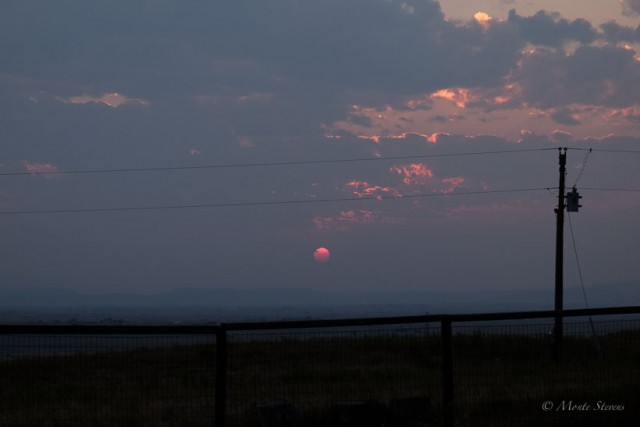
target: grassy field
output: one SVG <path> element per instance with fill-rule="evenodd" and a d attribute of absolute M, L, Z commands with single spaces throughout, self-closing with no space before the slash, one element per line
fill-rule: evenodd
<path fill-rule="evenodd" d="M 418 411 L 415 425 L 438 425 L 441 421 L 441 343 L 438 335 L 392 335 L 384 333 L 377 336 L 343 335 L 331 336 L 295 335 L 256 340 L 253 336 L 230 337 L 228 351 L 228 426 L 263 425 L 267 409 L 279 406 L 292 421 L 305 425 L 337 425 L 347 407 L 368 404 L 369 411 L 379 411 L 369 425 L 394 425 L 392 418 L 385 418 L 399 403 L 419 402 L 428 409 Z M 640 331 L 627 331 L 600 337 L 603 355 L 599 358 L 590 339 L 567 337 L 566 360 L 560 366 L 550 360 L 550 342 L 547 336 L 486 336 L 480 333 L 453 336 L 456 424 L 461 426 L 508 425 L 636 425 L 640 419 Z M 0 361 L 0 426 L 189 426 L 212 425 L 214 411 L 215 345 L 191 345 L 79 354 L 53 357 L 42 356 Z M 599 401 L 609 405 L 624 405 L 624 410 L 598 410 Z M 550 401 L 554 408 L 545 412 L 541 406 Z"/>

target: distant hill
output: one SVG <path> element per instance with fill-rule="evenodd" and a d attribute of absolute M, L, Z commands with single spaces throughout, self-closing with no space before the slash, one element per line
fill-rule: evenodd
<path fill-rule="evenodd" d="M 104 307 L 252 307 L 391 305 L 419 305 L 429 307 L 433 312 L 456 311 L 497 311 L 553 308 L 553 288 L 529 290 L 482 290 L 461 292 L 441 291 L 377 291 L 367 292 L 345 291 L 325 291 L 297 288 L 270 288 L 245 290 L 185 288 L 149 295 L 130 293 L 108 293 L 96 295 L 63 289 L 42 287 L 38 288 L 0 288 L 0 307 L 7 308 L 34 307 L 74 307 L 81 306 Z M 594 285 L 586 288 L 589 307 L 640 305 L 640 282 L 625 282 Z M 584 297 L 580 288 L 566 288 L 564 299 L 564 308 L 585 308 Z"/>

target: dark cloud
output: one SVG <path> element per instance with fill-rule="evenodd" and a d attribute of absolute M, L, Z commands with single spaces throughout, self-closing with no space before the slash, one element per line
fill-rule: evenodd
<path fill-rule="evenodd" d="M 635 16 L 640 15 L 640 0 L 621 0 L 621 3 L 623 7 L 623 14 L 627 15 L 628 16 Z"/>
<path fill-rule="evenodd" d="M 514 80 L 520 84 L 523 90 L 522 97 L 527 104 L 543 108 L 550 108 L 577 103 L 591 105 L 604 105 L 614 107 L 625 107 L 635 104 L 640 96 L 640 85 L 637 78 L 640 73 L 640 63 L 634 59 L 635 51 L 621 47 L 609 46 L 581 46 L 570 54 L 550 49 L 539 49 L 526 55 L 521 61 L 520 67 L 513 75 Z"/>
<path fill-rule="evenodd" d="M 457 114 L 445 116 L 445 115 L 438 114 L 433 116 L 429 118 L 429 121 L 436 123 L 447 123 L 449 122 L 465 120 L 466 116 L 461 114 Z"/>
<path fill-rule="evenodd" d="M 623 26 L 614 21 L 610 21 L 601 25 L 600 28 L 602 29 L 604 37 L 609 43 L 617 43 L 626 42 L 630 43 L 640 41 L 640 26 L 635 29 L 631 28 L 632 27 Z"/>
<path fill-rule="evenodd" d="M 581 121 L 577 119 L 574 113 L 571 109 L 567 108 L 560 108 L 551 112 L 551 118 L 556 122 L 562 124 L 569 125 L 573 126 L 581 124 Z"/>
<path fill-rule="evenodd" d="M 363 0 L 289 1 L 265 2 L 255 0 L 203 3 L 188 8 L 178 2 L 147 1 L 88 5 L 78 0 L 56 3 L 33 0 L 4 4 L 0 18 L 0 85 L 3 89 L 4 155 L 17 161 L 35 156 L 72 159 L 78 164 L 116 158 L 124 152 L 133 164 L 152 151 L 169 156 L 196 147 L 205 156 L 259 155 L 262 151 L 294 156 L 320 149 L 323 133 L 334 121 L 347 119 L 360 126 L 372 126 L 371 118 L 349 114 L 353 104 L 409 110 L 407 99 L 447 87 L 469 87 L 487 96 L 469 103 L 469 108 L 492 108 L 487 100 L 500 96 L 504 84 L 518 84 L 521 94 L 499 105 L 502 109 L 526 105 L 555 110 L 553 119 L 567 125 L 571 118 L 562 107 L 574 103 L 624 107 L 632 106 L 640 96 L 637 77 L 640 66 L 632 50 L 606 45 L 582 45 L 568 55 L 561 47 L 568 41 L 592 42 L 598 32 L 585 20 L 570 21 L 545 11 L 526 18 L 511 10 L 508 21 L 493 20 L 488 26 L 474 22 L 447 22 L 437 1 Z M 111 108 L 101 104 L 71 105 L 62 101 L 81 95 L 97 98 L 114 91 L 149 103 Z M 630 29 L 611 23 L 602 26 L 603 36 L 612 42 L 630 38 Z M 522 54 L 527 43 L 545 45 L 534 53 Z M 434 114 L 435 122 L 463 117 Z M 153 147 L 128 143 L 132 141 L 154 141 Z M 240 151 L 239 140 L 254 149 Z M 424 102 L 418 108 L 432 108 L 432 103 Z M 37 122 L 38 126 L 26 127 L 26 122 Z"/>
<path fill-rule="evenodd" d="M 273 2 L 269 4 L 254 0 L 202 3 L 190 8 L 175 2 L 102 3 L 90 7 L 76 0 L 67 0 L 62 4 L 28 1 L 6 5 L 0 24 L 0 47 L 4 60 L 0 67 L 6 87 L 17 75 L 25 85 L 60 96 L 97 95 L 115 91 L 161 104 L 190 102 L 196 97 L 209 100 L 205 108 L 229 128 L 243 128 L 249 135 L 279 133 L 285 128 L 292 134 L 343 118 L 351 104 L 402 106 L 406 96 L 451 87 L 499 88 L 516 67 L 526 42 L 560 49 L 568 40 L 586 44 L 595 40 L 598 33 L 586 20 L 566 20 L 558 15 L 542 11 L 528 18 L 511 11 L 508 21 L 494 21 L 487 27 L 474 22 L 458 23 L 446 21 L 437 1 L 378 0 Z M 584 83 L 570 92 L 571 99 L 592 102 L 588 93 L 602 92 L 602 77 L 589 82 L 589 67 L 571 73 L 571 80 Z M 546 87 L 531 94 L 538 98 L 550 90 L 544 73 L 531 74 L 526 70 L 518 71 L 525 88 Z M 630 38 L 629 29 L 611 24 L 602 27 L 608 40 Z M 596 68 L 634 67 L 611 56 L 599 58 Z M 594 57 L 581 51 L 570 57 L 566 64 L 553 64 L 555 68 L 568 67 L 583 56 Z M 537 105 L 556 104 L 560 101 L 526 99 Z M 255 102 L 254 94 L 269 95 L 267 102 Z M 620 74 L 606 77 L 617 85 Z M 524 66 L 538 68 L 525 57 Z M 246 117 L 259 117 L 265 120 L 248 122 Z M 553 62 L 563 62 L 559 50 Z"/>
<path fill-rule="evenodd" d="M 368 91 L 399 94 L 431 91 L 444 86 L 493 84 L 509 70 L 520 43 L 508 26 L 497 24 L 485 33 L 478 25 L 456 25 L 446 21 L 436 1 L 409 1 L 357 0 L 346 3 L 338 0 L 263 3 L 259 1 L 200 3 L 195 10 L 174 2 L 138 2 L 129 5 L 105 3 L 88 7 L 80 2 L 69 0 L 64 5 L 41 2 L 23 2 L 6 7 L 2 29 L 3 72 L 67 85 L 68 92 L 80 87 L 100 92 L 118 89 L 140 97 L 174 96 L 197 93 L 273 91 L 299 90 L 301 86 L 312 94 L 349 91 L 352 95 Z"/>
<path fill-rule="evenodd" d="M 530 17 L 523 17 L 518 15 L 514 9 L 509 11 L 508 21 L 513 24 L 518 28 L 524 39 L 533 44 L 552 47 L 561 47 L 566 41 L 577 41 L 583 43 L 589 43 L 595 40 L 597 36 L 597 31 L 593 28 L 589 22 L 583 19 L 577 19 L 572 21 L 562 18 L 559 14 L 540 11 Z"/>
<path fill-rule="evenodd" d="M 573 137 L 570 133 L 558 130 L 554 130 L 556 131 L 553 131 L 552 136 L 554 141 L 560 144 L 569 144 L 573 142 Z"/>

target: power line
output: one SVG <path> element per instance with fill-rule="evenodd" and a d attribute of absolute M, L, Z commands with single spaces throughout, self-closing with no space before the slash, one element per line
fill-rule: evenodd
<path fill-rule="evenodd" d="M 627 153 L 640 154 L 640 150 L 633 150 L 611 149 L 595 149 L 591 148 L 575 147 L 562 147 L 567 150 L 580 151 L 591 151 L 595 152 L 614 153 Z"/>
<path fill-rule="evenodd" d="M 589 149 L 585 156 L 585 157 L 582 163 L 581 168 L 573 186 L 573 188 L 575 188 L 582 177 L 584 173 L 584 171 L 586 167 L 587 162 L 593 150 Z"/>
<path fill-rule="evenodd" d="M 571 215 L 572 214 L 568 213 L 569 225 L 572 242 L 572 246 L 573 246 L 576 263 L 578 274 L 582 289 L 583 296 L 586 308 L 589 309 L 589 306 L 585 289 L 581 266 L 580 263 L 574 234 L 571 219 Z"/>
<path fill-rule="evenodd" d="M 640 192 L 640 189 L 617 188 L 603 188 L 585 187 L 581 187 L 581 190 L 598 191 L 602 191 L 623 192 Z"/>
<path fill-rule="evenodd" d="M 630 154 L 628 153 L 636 154 L 640 154 L 640 150 L 626 150 L 606 149 L 593 149 L 592 151 L 596 152 L 613 153 L 621 153 Z"/>
<path fill-rule="evenodd" d="M 75 209 L 34 210 L 14 211 L 8 211 L 0 212 L 0 215 L 19 215 L 42 214 L 88 213 L 134 211 L 149 211 L 168 210 L 191 209 L 235 207 L 266 206 L 298 204 L 310 204 L 344 202 L 351 202 L 375 200 L 405 199 L 435 197 L 480 195 L 506 193 L 521 192 L 546 191 L 550 189 L 548 186 L 543 188 L 505 189 L 501 190 L 475 191 L 462 192 L 444 193 L 415 194 L 396 196 L 377 196 L 353 198 L 308 199 L 306 200 L 289 200 L 257 202 L 239 202 L 181 205 L 172 205 L 140 207 L 123 207 L 101 208 Z"/>
<path fill-rule="evenodd" d="M 265 167 L 302 165 L 318 164 L 348 163 L 374 161 L 405 160 L 432 158 L 458 157 L 482 155 L 512 154 L 556 150 L 558 148 L 541 148 L 537 149 L 501 150 L 475 152 L 453 153 L 418 155 L 382 157 L 355 158 L 314 160 L 268 162 L 240 163 L 211 164 L 207 165 L 146 167 L 95 169 L 61 170 L 41 171 L 0 172 L 0 176 L 54 175 L 91 174 L 114 173 L 152 172 L 209 169 L 240 168 Z M 568 150 L 625 154 L 640 154 L 640 150 L 591 149 L 571 147 Z"/>
<path fill-rule="evenodd" d="M 369 161 L 400 160 L 407 160 L 427 158 L 457 157 L 481 155 L 511 154 L 555 150 L 557 148 L 541 148 L 539 149 L 502 150 L 475 152 L 435 154 L 398 156 L 336 159 L 318 160 L 288 161 L 272 162 L 238 163 L 219 164 L 184 166 L 148 167 L 101 169 L 68 170 L 58 171 L 45 171 L 1 172 L 0 176 L 48 175 L 77 174 L 117 173 L 136 172 L 148 172 L 189 170 L 208 169 L 241 168 L 285 166 L 319 164 L 364 162 Z"/>
<path fill-rule="evenodd" d="M 31 210 L 15 211 L 0 211 L 0 215 L 56 214 L 77 213 L 89 213 L 135 211 L 146 211 L 169 210 L 213 208 L 234 207 L 267 206 L 297 204 L 309 204 L 364 201 L 375 200 L 404 199 L 451 196 L 463 196 L 523 192 L 546 191 L 557 190 L 557 187 L 542 187 L 538 188 L 529 188 L 496 190 L 442 193 L 416 194 L 393 196 L 378 196 L 351 198 L 340 198 L 274 201 L 256 202 L 238 202 L 180 205 L 147 206 L 100 208 L 74 209 Z M 582 188 L 582 190 L 603 191 L 640 192 L 640 189 L 602 188 Z"/>

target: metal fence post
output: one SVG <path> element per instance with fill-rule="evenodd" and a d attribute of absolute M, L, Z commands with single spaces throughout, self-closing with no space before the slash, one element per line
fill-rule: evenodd
<path fill-rule="evenodd" d="M 450 320 L 441 320 L 441 327 L 442 353 L 442 393 L 443 425 L 445 427 L 453 427 L 454 423 L 454 393 L 453 370 L 452 332 L 452 325 Z"/>
<path fill-rule="evenodd" d="M 220 327 L 216 332 L 216 366 L 215 389 L 215 427 L 224 427 L 225 423 L 226 409 L 226 390 L 227 360 L 227 332 L 224 327 Z"/>

